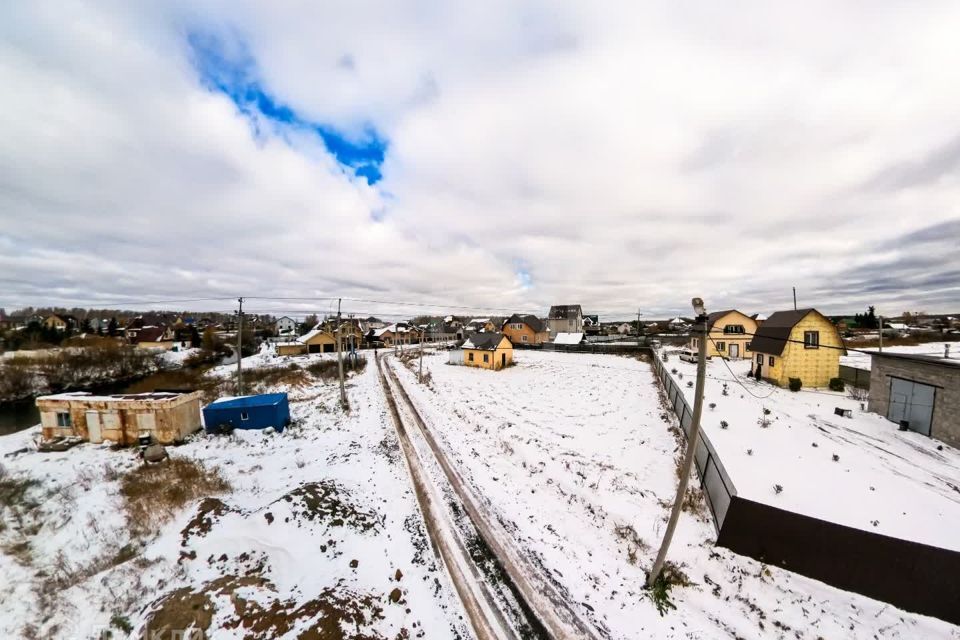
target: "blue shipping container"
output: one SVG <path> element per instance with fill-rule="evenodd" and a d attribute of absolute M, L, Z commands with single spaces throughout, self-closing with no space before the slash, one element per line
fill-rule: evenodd
<path fill-rule="evenodd" d="M 209 433 L 216 433 L 236 429 L 261 429 L 272 427 L 281 432 L 290 422 L 288 399 L 286 393 L 275 393 L 218 400 L 204 407 L 203 411 L 205 430 Z"/>

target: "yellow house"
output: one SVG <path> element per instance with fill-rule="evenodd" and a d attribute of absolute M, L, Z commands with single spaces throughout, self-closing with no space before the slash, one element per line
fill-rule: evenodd
<path fill-rule="evenodd" d="M 775 312 L 758 328 L 749 348 L 754 352 L 754 372 L 759 368 L 760 377 L 781 386 L 788 386 L 790 377 L 800 379 L 804 387 L 827 387 L 831 378 L 839 377 L 839 357 L 845 353 L 844 345 L 835 325 L 814 308 Z"/>
<path fill-rule="evenodd" d="M 707 319 L 708 340 L 706 345 L 708 358 L 717 356 L 735 360 L 742 358 L 750 357 L 749 344 L 757 330 L 757 322 L 752 318 L 736 310 L 727 310 L 708 314 Z M 691 340 L 691 349 L 698 350 L 701 336 L 694 335 Z"/>
<path fill-rule="evenodd" d="M 308 353 L 314 353 L 337 352 L 337 340 L 335 336 L 335 329 L 332 325 L 327 328 L 316 328 L 299 338 L 299 342 L 304 344 Z M 358 327 L 351 325 L 341 326 L 340 339 L 342 351 L 350 350 L 351 344 L 356 348 L 360 349 L 363 339 L 363 334 Z"/>
<path fill-rule="evenodd" d="M 477 333 L 471 335 L 463 344 L 463 364 L 471 366 L 496 370 L 502 369 L 512 364 L 513 354 L 513 345 L 507 337 L 499 333 Z"/>
<path fill-rule="evenodd" d="M 533 315 L 528 315 L 512 314 L 503 324 L 501 328 L 504 335 L 508 337 L 513 344 L 523 344 L 538 345 L 549 341 L 549 334 L 543 322 Z"/>
<path fill-rule="evenodd" d="M 72 316 L 64 316 L 53 314 L 45 319 L 43 323 L 47 329 L 54 329 L 58 331 L 65 331 L 70 328 L 73 320 Z"/>

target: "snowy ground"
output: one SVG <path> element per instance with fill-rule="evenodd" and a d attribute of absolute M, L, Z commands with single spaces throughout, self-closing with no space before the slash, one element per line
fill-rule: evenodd
<path fill-rule="evenodd" d="M 237 432 L 232 436 L 197 435 L 187 444 L 171 449 L 171 455 L 202 461 L 207 467 L 217 467 L 233 486 L 232 492 L 188 505 L 167 524 L 140 539 L 132 538 L 119 489 L 121 475 L 140 464 L 133 453 L 87 444 L 59 454 L 22 453 L 10 455 L 28 445 L 33 430 L 0 438 L 4 480 L 35 480 L 22 497 L 4 506 L 0 538 L 0 637 L 93 638 L 114 619 L 114 638 L 127 621 L 136 631 L 209 613 L 208 638 L 294 638 L 312 628 L 344 627 L 365 638 L 466 638 L 461 608 L 431 550 L 374 370 L 372 365 L 348 383 L 351 411 L 348 415 L 337 406 L 337 383 L 316 381 L 290 389 L 294 425 L 282 433 Z M 270 357 L 261 361 L 245 359 L 245 366 L 276 362 Z"/>
<path fill-rule="evenodd" d="M 900 345 L 884 347 L 884 352 L 944 357 L 946 353 L 951 360 L 960 360 L 960 342 L 931 342 L 915 345 Z M 871 367 L 871 357 L 868 353 L 849 351 L 847 355 L 840 358 L 840 364 L 869 371 Z M 877 351 L 877 348 L 867 348 L 862 351 Z M 849 345 L 855 347 L 855 342 Z M 949 351 L 945 350 L 949 346 Z"/>
<path fill-rule="evenodd" d="M 739 496 L 861 529 L 960 551 L 960 451 L 938 441 L 913 432 L 901 432 L 895 424 L 878 415 L 861 410 L 861 403 L 842 393 L 805 389 L 795 393 L 747 377 L 751 364 L 749 360 L 729 361 L 715 358 L 708 362 L 702 425 L 738 492 Z M 696 365 L 670 355 L 667 367 L 693 406 Z M 852 410 L 852 419 L 834 415 L 835 407 Z M 760 426 L 761 419 L 769 420 L 769 427 Z M 775 485 L 783 488 L 778 494 Z"/>
<path fill-rule="evenodd" d="M 414 373 L 398 363 L 394 366 L 423 416 L 482 503 L 512 535 L 512 539 L 604 636 L 612 638 L 746 638 L 923 637 L 960 638 L 960 629 L 938 620 L 901 611 L 883 603 L 842 591 L 713 546 L 715 534 L 705 507 L 682 516 L 671 553 L 694 585 L 672 591 L 677 608 L 661 618 L 642 586 L 662 534 L 675 488 L 679 435 L 675 418 L 661 406 L 650 365 L 628 357 L 525 351 L 516 353 L 516 366 L 497 372 L 447 364 L 446 354 L 429 355 L 423 360 L 430 382 L 418 385 Z"/>

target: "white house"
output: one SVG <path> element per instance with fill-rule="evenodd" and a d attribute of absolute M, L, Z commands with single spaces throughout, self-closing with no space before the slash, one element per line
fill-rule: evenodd
<path fill-rule="evenodd" d="M 287 316 L 283 316 L 276 321 L 275 325 L 277 334 L 282 335 L 295 334 L 299 325 L 295 320 Z"/>

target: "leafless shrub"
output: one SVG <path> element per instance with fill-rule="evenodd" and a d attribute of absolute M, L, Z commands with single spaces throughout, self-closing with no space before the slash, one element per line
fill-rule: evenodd
<path fill-rule="evenodd" d="M 120 491 L 131 527 L 135 534 L 145 534 L 173 517 L 176 512 L 191 502 L 203 497 L 231 491 L 231 486 L 218 469 L 205 467 L 201 462 L 183 458 L 173 458 L 157 464 L 141 466 L 123 476 Z"/>
<path fill-rule="evenodd" d="M 847 386 L 847 393 L 850 398 L 859 402 L 864 402 L 868 400 L 869 396 L 869 390 L 857 387 L 851 386 Z"/>

